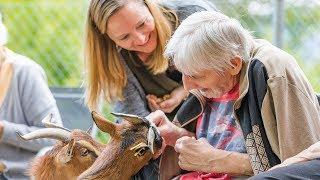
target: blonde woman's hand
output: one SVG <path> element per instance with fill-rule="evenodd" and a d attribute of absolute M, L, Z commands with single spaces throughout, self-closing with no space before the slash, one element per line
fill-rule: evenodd
<path fill-rule="evenodd" d="M 162 111 L 166 112 L 164 113 L 169 113 L 171 112 L 188 96 L 189 92 L 184 89 L 183 86 L 180 86 L 173 90 L 168 97 L 163 100 L 165 101 L 160 102 L 159 105 Z"/>
<path fill-rule="evenodd" d="M 159 103 L 162 101 L 160 97 L 159 99 L 157 96 L 150 94 L 146 96 L 146 97 L 148 104 L 149 107 L 152 112 L 156 111 L 157 110 L 161 110 Z"/>
<path fill-rule="evenodd" d="M 187 97 L 189 93 L 188 92 L 184 90 L 183 86 L 182 86 L 175 89 L 169 94 L 159 98 L 159 97 L 156 96 L 151 94 L 147 95 L 146 98 L 148 102 L 148 105 L 152 112 L 158 110 L 160 110 L 166 113 L 170 113 Z"/>

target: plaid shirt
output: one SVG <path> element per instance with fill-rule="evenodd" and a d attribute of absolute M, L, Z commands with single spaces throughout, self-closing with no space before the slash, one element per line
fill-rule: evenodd
<path fill-rule="evenodd" d="M 235 101 L 239 95 L 239 85 L 236 85 L 232 90 L 221 97 L 217 98 L 207 99 L 207 103 L 203 114 L 199 118 L 197 122 L 196 133 L 197 139 L 202 138 L 206 138 L 209 143 L 215 148 L 230 151 L 234 151 L 242 153 L 246 153 L 245 141 L 239 124 L 237 123 L 235 118 L 233 114 L 233 105 Z M 223 173 L 214 173 L 190 172 L 185 174 L 180 177 L 180 180 L 230 180 L 231 176 L 227 174 Z"/>
<path fill-rule="evenodd" d="M 199 118 L 197 122 L 196 135 L 197 139 L 202 138 L 206 138 L 211 145 L 215 148 L 230 151 L 234 151 L 242 153 L 246 153 L 245 141 L 239 124 L 237 123 L 235 118 L 233 114 L 233 105 L 235 101 L 239 95 L 239 85 L 236 85 L 231 91 L 219 98 L 208 99 L 204 112 Z"/>

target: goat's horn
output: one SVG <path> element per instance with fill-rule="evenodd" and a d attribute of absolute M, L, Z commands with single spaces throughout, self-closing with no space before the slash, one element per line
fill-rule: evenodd
<path fill-rule="evenodd" d="M 111 112 L 111 114 L 117 117 L 120 117 L 126 120 L 132 124 L 140 124 L 144 122 L 142 118 L 138 116 L 130 114 L 119 113 Z"/>
<path fill-rule="evenodd" d="M 42 119 L 42 123 L 43 123 L 45 127 L 50 128 L 57 128 L 65 130 L 71 132 L 69 129 L 62 127 L 54 123 L 52 123 L 53 114 L 52 113 L 46 116 L 46 117 Z"/>
<path fill-rule="evenodd" d="M 62 129 L 52 128 L 42 128 L 44 129 L 39 129 L 37 130 L 24 135 L 23 135 L 18 131 L 16 131 L 17 136 L 21 138 L 21 139 L 26 141 L 29 140 L 43 138 L 47 138 L 59 140 L 65 142 L 69 141 L 70 137 L 71 137 L 71 133 L 67 131 Z"/>
<path fill-rule="evenodd" d="M 116 129 L 117 125 L 114 123 L 110 121 L 109 121 L 99 114 L 97 112 L 93 111 L 92 112 L 92 118 L 97 126 L 100 130 L 107 133 L 111 136 L 115 135 L 116 131 Z"/>

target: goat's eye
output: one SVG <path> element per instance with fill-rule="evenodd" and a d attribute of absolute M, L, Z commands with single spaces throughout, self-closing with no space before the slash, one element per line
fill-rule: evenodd
<path fill-rule="evenodd" d="M 87 156 L 89 154 L 89 150 L 84 148 L 81 150 L 81 156 Z"/>
<path fill-rule="evenodd" d="M 135 155 L 138 155 L 139 157 L 143 156 L 146 152 L 148 148 L 146 147 L 141 147 L 143 148 L 139 148 L 136 152 Z"/>

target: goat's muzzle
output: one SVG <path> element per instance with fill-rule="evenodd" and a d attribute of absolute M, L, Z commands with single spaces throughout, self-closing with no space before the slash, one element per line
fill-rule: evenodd
<path fill-rule="evenodd" d="M 148 147 L 149 147 L 151 152 L 152 152 L 153 155 L 154 153 L 154 146 L 157 150 L 161 148 L 162 144 L 162 139 L 158 130 L 157 130 L 155 125 L 150 123 L 150 128 L 149 126 L 147 141 L 148 139 Z"/>

